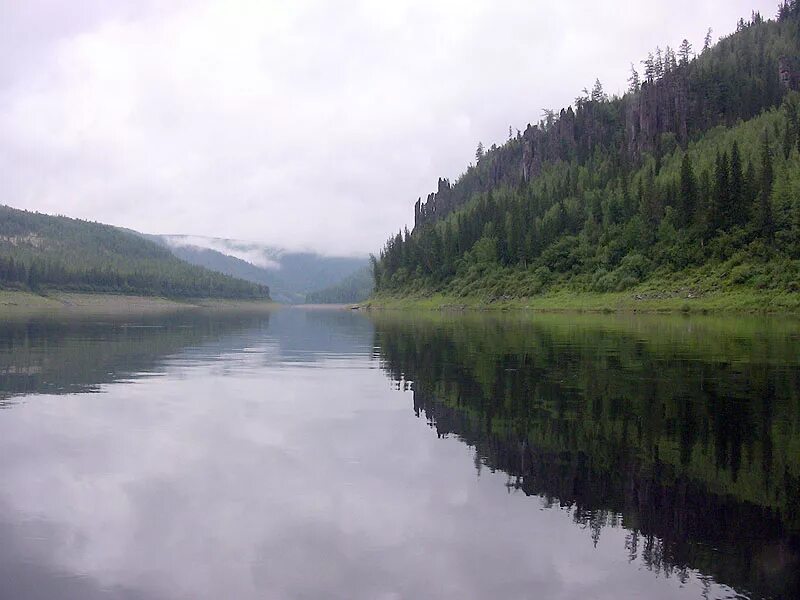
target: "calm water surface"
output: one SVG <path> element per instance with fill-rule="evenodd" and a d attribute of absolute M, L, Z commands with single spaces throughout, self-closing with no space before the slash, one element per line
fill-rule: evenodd
<path fill-rule="evenodd" d="M 262 316 L 192 314 L 124 321 L 17 321 L 0 325 L 0 599 L 438 598 L 611 598 L 800 598 L 800 325 L 795 321 L 667 317 L 425 315 L 286 309 Z"/>

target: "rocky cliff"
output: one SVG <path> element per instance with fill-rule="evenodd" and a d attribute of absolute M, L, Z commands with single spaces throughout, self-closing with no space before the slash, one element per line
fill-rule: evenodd
<path fill-rule="evenodd" d="M 799 21 L 794 18 L 766 22 L 755 13 L 750 23 L 740 23 L 739 30 L 691 60 L 658 60 L 657 68 L 649 69 L 641 84 L 634 83 L 625 95 L 610 99 L 600 92 L 576 99 L 575 104 L 557 113 L 548 111 L 545 118 L 499 147 L 493 146 L 452 185 L 448 179 L 439 179 L 437 190 L 415 204 L 415 228 L 442 218 L 477 194 L 502 186 L 514 187 L 537 176 L 546 164 L 558 161 L 572 161 L 586 165 L 597 151 L 614 152 L 621 164 L 636 165 L 646 153 L 656 156 L 674 149 L 675 144 L 685 145 L 692 136 L 717 125 L 731 125 L 740 119 L 748 119 L 778 104 L 786 91 L 800 88 L 800 75 L 792 66 L 800 63 L 797 31 Z"/>

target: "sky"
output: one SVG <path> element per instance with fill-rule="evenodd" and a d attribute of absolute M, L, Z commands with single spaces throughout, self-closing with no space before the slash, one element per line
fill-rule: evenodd
<path fill-rule="evenodd" d="M 685 37 L 699 50 L 709 26 L 716 37 L 732 32 L 739 17 L 757 10 L 773 18 L 778 0 L 547 0 L 399 0 L 385 1 L 155 0 L 0 0 L 0 204 L 103 222 L 151 233 L 222 237 L 337 255 L 376 253 L 388 236 L 413 220 L 413 203 L 435 189 L 437 177 L 456 178 L 474 157 L 476 143 L 501 143 L 513 129 L 538 121 L 544 108 L 561 109 L 599 77 L 608 93 L 623 92 L 630 69 L 658 45 L 676 48 Z"/>

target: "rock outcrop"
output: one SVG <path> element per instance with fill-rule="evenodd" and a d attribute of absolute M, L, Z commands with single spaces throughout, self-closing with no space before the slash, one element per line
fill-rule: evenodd
<path fill-rule="evenodd" d="M 727 80 L 716 73 L 711 76 L 699 70 L 694 63 L 677 66 L 664 73 L 660 78 L 644 82 L 639 89 L 620 98 L 595 100 L 588 97 L 579 100 L 577 108 L 566 108 L 535 125 L 528 124 L 524 132 L 499 147 L 494 146 L 453 185 L 446 179 L 439 179 L 437 190 L 415 204 L 415 228 L 435 222 L 470 200 L 474 195 L 504 186 L 515 187 L 536 178 L 548 163 L 573 160 L 585 165 L 597 151 L 618 153 L 621 163 L 634 164 L 645 155 L 672 151 L 664 144 L 686 144 L 693 131 L 701 131 L 719 124 L 730 125 L 738 119 L 750 118 L 765 108 L 776 104 L 786 91 L 800 89 L 800 73 L 793 70 L 794 61 L 783 55 L 769 70 L 765 64 L 762 82 L 751 75 L 762 68 L 755 59 L 751 60 L 750 73 L 741 74 L 743 84 L 734 90 L 714 88 L 709 82 Z M 721 71 L 730 67 L 722 62 L 716 69 Z"/>

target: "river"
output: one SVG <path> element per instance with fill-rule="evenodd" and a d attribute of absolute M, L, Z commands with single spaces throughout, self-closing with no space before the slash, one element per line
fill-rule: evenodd
<path fill-rule="evenodd" d="M 0 323 L 0 599 L 434 598 L 660 599 L 685 598 L 800 598 L 800 322 L 787 318 L 379 312 L 286 308 L 267 314 L 186 313 L 123 319 L 27 319 Z"/>

